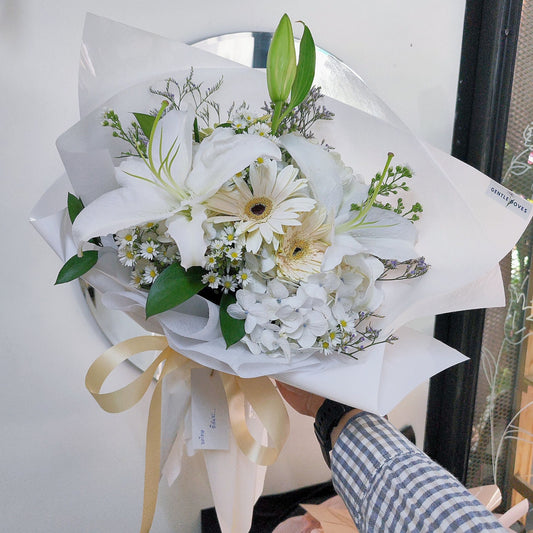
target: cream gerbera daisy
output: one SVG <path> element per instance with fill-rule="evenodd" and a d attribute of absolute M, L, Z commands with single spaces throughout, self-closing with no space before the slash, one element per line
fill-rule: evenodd
<path fill-rule="evenodd" d="M 231 190 L 220 190 L 207 201 L 207 206 L 215 213 L 210 220 L 215 223 L 224 222 L 236 222 L 236 235 L 244 235 L 246 243 L 246 250 L 256 254 L 264 241 L 277 247 L 279 236 L 283 235 L 285 226 L 300 226 L 299 214 L 312 210 L 316 202 L 312 199 L 295 194 L 307 184 L 306 179 L 297 179 L 298 170 L 292 166 L 287 166 L 278 173 L 276 161 L 268 160 L 261 164 L 250 165 L 250 183 L 251 189 L 243 179 L 238 177 L 234 178 L 235 187 Z"/>
<path fill-rule="evenodd" d="M 301 225 L 288 228 L 280 243 L 279 249 L 276 255 L 277 270 L 280 276 L 295 282 L 304 281 L 312 274 L 320 272 L 324 253 L 330 244 L 329 238 L 332 226 L 326 222 L 327 212 L 323 209 L 316 209 L 311 212 L 304 214 L 301 218 Z"/>

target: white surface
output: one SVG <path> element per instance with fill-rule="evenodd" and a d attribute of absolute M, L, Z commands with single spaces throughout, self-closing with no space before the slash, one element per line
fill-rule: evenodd
<path fill-rule="evenodd" d="M 233 0 L 190 3 L 161 0 L 148 2 L 61 0 L 49 2 L 22 0 L 0 0 L 0 119 L 0 172 L 3 186 L 0 211 L 4 230 L 4 250 L 1 271 L 3 284 L 1 318 L 2 353 L 0 425 L 0 513 L 3 530 L 14 532 L 99 532 L 136 531 L 140 523 L 142 499 L 144 442 L 147 402 L 120 416 L 103 413 L 83 386 L 86 368 L 108 345 L 90 318 L 76 285 L 53 287 L 60 263 L 26 221 L 29 210 L 62 169 L 54 145 L 55 139 L 77 119 L 77 62 L 84 12 L 89 11 L 188 42 L 218 33 L 246 30 L 273 30 L 285 8 L 291 17 L 304 19 L 312 29 L 316 42 L 350 64 L 419 136 L 445 150 L 450 147 L 465 0 L 425 0 L 368 2 L 348 0 L 327 4 L 335 7 L 335 14 L 325 12 L 323 2 L 273 0 L 263 4 Z M 162 485 L 152 533 L 199 532 L 198 508 L 212 504 L 200 457 L 186 462 L 180 481 L 169 490 Z M 268 472 L 266 492 L 280 491 L 327 479 L 328 474 L 312 435 L 311 421 L 293 416 L 293 433 L 280 461 Z M 125 367 L 122 378 L 136 372 Z"/>

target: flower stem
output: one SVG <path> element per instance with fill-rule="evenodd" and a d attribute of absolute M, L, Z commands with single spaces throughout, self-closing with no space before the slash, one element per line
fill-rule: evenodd
<path fill-rule="evenodd" d="M 281 120 L 280 118 L 282 107 L 283 102 L 281 101 L 273 102 L 273 105 L 274 112 L 272 118 L 272 126 L 271 124 L 272 131 L 272 135 L 276 134 L 280 124 Z"/>
<path fill-rule="evenodd" d="M 375 186 L 372 195 L 368 198 L 355 218 L 339 226 L 337 229 L 341 231 L 345 231 L 353 229 L 357 226 L 361 225 L 365 218 L 371 207 L 373 206 L 376 199 L 380 192 L 383 183 L 386 177 L 392 160 L 394 156 L 393 152 L 389 152 L 385 166 L 379 180 Z"/>

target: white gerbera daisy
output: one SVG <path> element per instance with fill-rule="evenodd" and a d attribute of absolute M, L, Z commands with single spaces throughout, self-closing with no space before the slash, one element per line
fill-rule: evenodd
<path fill-rule="evenodd" d="M 317 209 L 300 217 L 301 225 L 288 227 L 281 241 L 276 258 L 278 273 L 283 277 L 292 281 L 299 281 L 306 280 L 311 274 L 320 272 L 324 253 L 330 244 L 329 237 L 331 230 L 331 225 L 326 222 L 327 212 L 322 209 Z"/>
<path fill-rule="evenodd" d="M 296 179 L 299 171 L 290 165 L 286 167 L 278 174 L 276 162 L 270 160 L 258 165 L 250 165 L 250 178 L 251 190 L 243 179 L 234 178 L 235 187 L 232 191 L 221 190 L 207 201 L 207 205 L 215 214 L 211 219 L 214 223 L 223 222 L 236 222 L 237 234 L 245 236 L 247 250 L 253 253 L 257 253 L 263 241 L 267 243 L 277 243 L 279 235 L 283 235 L 285 226 L 300 226 L 299 215 L 312 209 L 316 203 L 313 199 L 296 195 L 306 184 L 306 179 Z"/>

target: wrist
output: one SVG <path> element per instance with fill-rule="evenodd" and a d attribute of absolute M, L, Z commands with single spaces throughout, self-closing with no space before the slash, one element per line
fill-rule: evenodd
<path fill-rule="evenodd" d="M 363 412 L 362 410 L 354 408 L 343 415 L 336 426 L 332 429 L 331 434 L 331 441 L 332 449 L 335 444 L 342 431 L 346 425 L 352 418 L 358 414 Z"/>
<path fill-rule="evenodd" d="M 340 432 L 349 419 L 361 411 L 350 406 L 326 399 L 319 408 L 316 414 L 314 427 L 316 436 L 319 442 L 326 464 L 330 467 L 330 453 L 334 443 Z M 338 427 L 338 431 L 332 432 Z"/>

